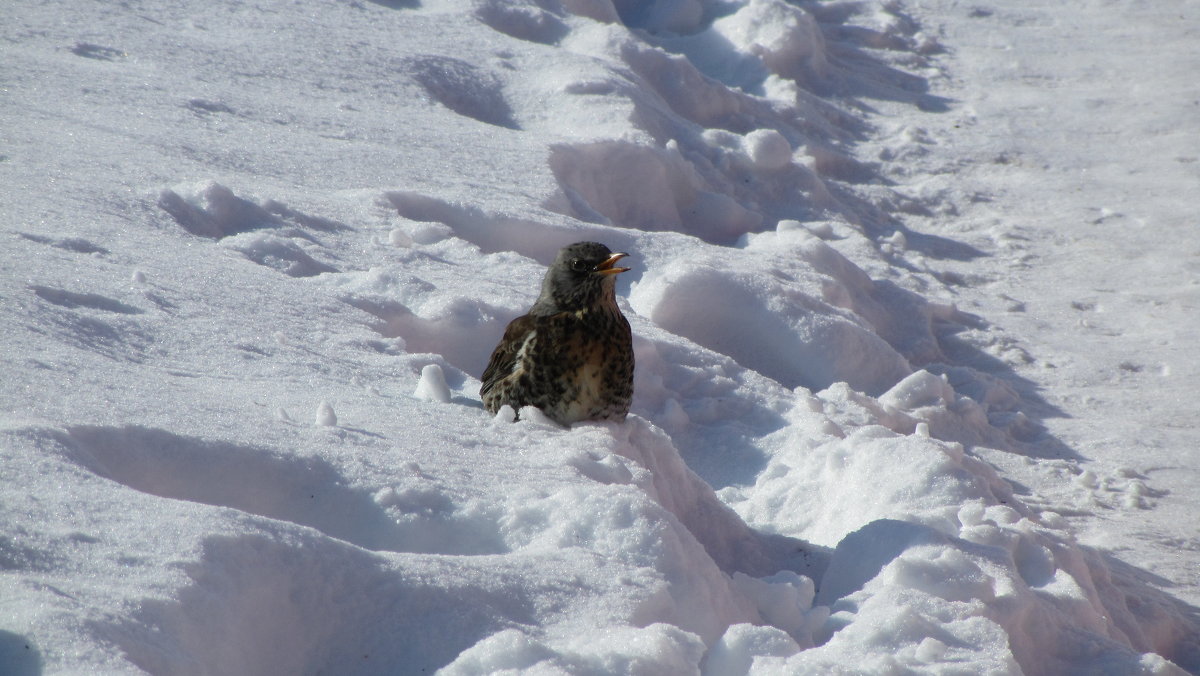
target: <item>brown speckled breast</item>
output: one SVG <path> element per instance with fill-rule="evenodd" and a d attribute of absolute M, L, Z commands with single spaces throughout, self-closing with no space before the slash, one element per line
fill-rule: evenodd
<path fill-rule="evenodd" d="M 540 318 L 526 317 L 520 319 L 529 326 L 523 336 L 512 336 L 516 351 L 507 374 L 493 374 L 494 383 L 485 391 L 483 399 L 486 409 L 493 413 L 506 403 L 517 409 L 526 405 L 536 406 L 552 419 L 564 425 L 583 420 L 623 420 L 628 412 L 632 395 L 634 362 L 631 331 L 628 323 L 613 304 L 578 312 L 566 312 Z"/>

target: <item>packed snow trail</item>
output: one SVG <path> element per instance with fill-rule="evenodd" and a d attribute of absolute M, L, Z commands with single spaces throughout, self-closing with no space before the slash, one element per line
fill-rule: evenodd
<path fill-rule="evenodd" d="M 928 219 L 929 224 L 990 254 L 972 264 L 945 267 L 969 283 L 958 292 L 960 307 L 986 317 L 991 327 L 964 335 L 1028 381 L 1024 394 L 1045 401 L 1036 409 L 1054 439 L 1087 461 L 1069 461 L 1048 444 L 1041 444 L 1050 460 L 1031 464 L 1006 454 L 987 455 L 1011 478 L 1030 487 L 1049 508 L 1074 515 L 1083 542 L 1102 548 L 1157 578 L 1157 583 L 1192 605 L 1200 604 L 1200 491 L 1200 409 L 1196 405 L 1196 383 L 1200 381 L 1200 225 L 1195 198 L 1200 185 L 1200 82 L 1192 75 L 1200 70 L 1200 23 L 1187 2 L 1086 2 L 1066 10 L 1021 2 L 961 7 L 951 3 L 921 2 L 921 15 L 942 28 L 942 39 L 952 47 L 945 93 L 958 101 L 956 112 L 935 126 L 940 148 L 934 161 L 955 169 L 943 179 L 918 157 L 905 160 L 904 173 L 927 172 L 908 188 L 922 194 L 944 193 L 958 212 Z"/>

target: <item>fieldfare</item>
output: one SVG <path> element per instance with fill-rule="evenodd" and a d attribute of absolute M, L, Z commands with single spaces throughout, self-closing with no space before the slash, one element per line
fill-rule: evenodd
<path fill-rule="evenodd" d="M 615 287 L 616 275 L 629 270 L 615 264 L 628 254 L 611 252 L 606 246 L 593 242 L 579 242 L 563 248 L 547 271 L 539 297 L 527 314 L 510 322 L 482 377 L 481 397 L 487 411 L 494 414 L 506 403 L 518 412 L 522 406 L 532 405 L 562 425 L 584 420 L 624 420 L 632 398 L 634 362 L 630 325 L 616 304 Z"/>

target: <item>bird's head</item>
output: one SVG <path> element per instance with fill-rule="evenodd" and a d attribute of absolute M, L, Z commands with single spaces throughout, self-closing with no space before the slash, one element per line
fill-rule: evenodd
<path fill-rule="evenodd" d="M 615 276 L 630 269 L 615 265 L 627 253 L 614 253 L 605 245 L 594 242 L 579 242 L 563 248 L 549 268 L 544 279 L 540 296 L 534 307 L 534 312 L 542 314 L 579 310 L 610 302 L 615 306 Z"/>

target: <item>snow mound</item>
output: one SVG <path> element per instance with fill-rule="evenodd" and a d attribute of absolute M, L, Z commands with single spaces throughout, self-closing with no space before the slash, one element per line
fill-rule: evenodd
<path fill-rule="evenodd" d="M 581 637 L 548 643 L 534 639 L 516 629 L 504 630 L 466 650 L 439 672 L 452 676 L 479 676 L 502 673 L 559 674 L 590 674 L 598 676 L 615 673 L 693 673 L 704 652 L 704 644 L 693 635 L 667 624 L 656 623 L 643 628 L 625 627 L 610 629 L 597 636 Z"/>
<path fill-rule="evenodd" d="M 639 288 L 633 306 L 657 324 L 709 348 L 727 354 L 787 387 L 806 386 L 818 389 L 843 380 L 862 390 L 877 391 L 907 373 L 907 364 L 884 341 L 833 313 L 819 313 L 822 308 L 809 304 L 811 297 L 794 297 L 778 302 L 785 285 L 764 284 L 762 277 L 688 265 L 686 271 L 664 270 Z M 831 352 L 839 356 L 836 361 L 828 361 Z"/>
<path fill-rule="evenodd" d="M 813 16 L 800 7 L 778 0 L 751 0 L 735 12 L 714 22 L 709 30 L 728 41 L 739 53 L 760 60 L 770 73 L 784 78 L 802 80 L 806 77 L 820 77 L 826 69 L 826 51 L 822 33 Z"/>

